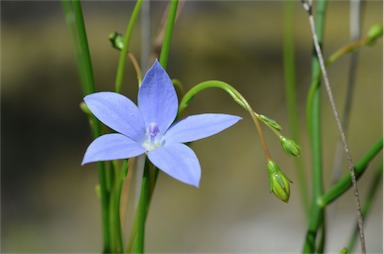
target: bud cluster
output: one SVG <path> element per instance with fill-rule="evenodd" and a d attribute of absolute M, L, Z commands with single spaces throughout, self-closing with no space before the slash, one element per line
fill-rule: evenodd
<path fill-rule="evenodd" d="M 280 169 L 276 163 L 272 160 L 271 155 L 267 147 L 266 143 L 265 138 L 261 130 L 258 130 L 263 143 L 263 145 L 267 159 L 269 180 L 270 192 L 273 192 L 281 201 L 288 202 L 290 195 L 290 185 L 291 181 Z M 282 128 L 280 124 L 276 121 L 266 116 L 254 112 L 254 116 L 256 116 L 256 123 L 258 119 L 259 120 L 272 130 L 279 138 L 283 149 L 287 154 L 296 157 L 300 157 L 300 146 L 294 141 L 285 137 L 281 133 Z"/>

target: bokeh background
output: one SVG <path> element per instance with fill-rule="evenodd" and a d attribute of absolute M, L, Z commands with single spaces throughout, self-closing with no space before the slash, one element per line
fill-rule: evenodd
<path fill-rule="evenodd" d="M 1 235 L 1 251 L 9 253 L 70 253 L 101 252 L 100 206 L 94 190 L 98 180 L 95 165 L 80 166 L 81 159 L 91 139 L 86 118 L 78 107 L 82 98 L 71 37 L 59 1 L 1 1 Z M 194 143 L 192 147 L 198 155 L 202 168 L 201 188 L 197 189 L 180 183 L 161 173 L 156 188 L 147 223 L 146 251 L 151 252 L 299 252 L 302 247 L 306 226 L 294 173 L 293 159 L 284 154 L 276 137 L 265 128 L 266 135 L 274 159 L 293 180 L 290 203 L 286 204 L 269 194 L 265 160 L 256 131 L 248 115 L 221 90 L 209 90 L 198 95 L 188 109 L 188 113 L 221 112 L 239 115 L 245 119 L 221 134 Z M 288 134 L 287 114 L 283 84 L 282 50 L 283 44 L 283 1 L 188 1 L 184 6 L 175 28 L 168 68 L 171 77 L 180 79 L 187 89 L 204 80 L 219 79 L 232 84 L 247 98 L 255 110 L 277 120 Z M 382 39 L 375 46 L 361 48 L 349 138 L 353 158 L 357 161 L 382 134 L 382 88 L 383 54 Z M 113 90 L 119 54 L 108 42 L 108 34 L 115 31 L 124 32 L 135 2 L 129 1 L 84 1 L 83 8 L 96 82 L 98 90 Z M 309 84 L 312 43 L 307 16 L 298 0 L 295 7 L 295 40 L 298 94 L 300 107 L 302 158 L 309 172 L 310 159 L 305 121 L 305 102 Z M 328 209 L 328 252 L 336 252 L 344 246 L 355 223 L 354 199 L 352 193 L 348 192 Z M 329 1 L 326 21 L 324 49 L 327 56 L 350 41 L 349 30 L 349 1 Z M 323 128 L 325 189 L 329 187 L 337 137 L 336 125 L 324 92 Z M 366 222 L 367 251 L 383 253 L 383 199 L 382 184 L 371 213 Z M 344 57 L 328 69 L 339 111 L 344 103 L 349 57 Z M 366 1 L 362 28 L 364 35 L 373 24 L 382 22 L 382 1 Z M 151 2 L 151 38 L 157 37 L 160 22 L 167 2 Z M 129 62 L 124 83 L 124 93 L 136 101 L 137 90 L 133 67 Z M 381 160 L 380 155 L 371 165 L 359 184 L 363 201 L 373 175 Z M 140 20 L 132 39 L 132 53 L 140 57 Z"/>

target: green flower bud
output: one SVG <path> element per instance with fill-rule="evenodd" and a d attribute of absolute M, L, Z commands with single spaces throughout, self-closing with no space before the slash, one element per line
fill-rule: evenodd
<path fill-rule="evenodd" d="M 259 116 L 262 121 L 266 124 L 275 129 L 278 131 L 282 130 L 282 128 L 276 121 L 265 116 L 260 114 Z"/>
<path fill-rule="evenodd" d="M 124 46 L 123 37 L 120 33 L 114 32 L 109 35 L 109 40 L 111 43 L 111 44 L 115 49 L 122 50 Z"/>
<path fill-rule="evenodd" d="M 296 156 L 294 157 L 299 157 L 300 155 L 300 146 L 296 144 L 293 140 L 287 139 L 286 137 L 282 136 L 280 136 L 280 140 L 283 148 L 285 152 L 289 155 Z"/>
<path fill-rule="evenodd" d="M 101 200 L 101 189 L 100 184 L 97 184 L 95 187 L 96 197 L 97 195 L 98 200 Z"/>
<path fill-rule="evenodd" d="M 373 45 L 378 38 L 382 37 L 383 33 L 383 25 L 381 24 L 377 24 L 370 28 L 367 35 L 369 38 L 368 42 L 366 43 L 369 45 Z"/>
<path fill-rule="evenodd" d="M 288 178 L 280 169 L 276 163 L 270 160 L 268 160 L 268 172 L 269 176 L 270 192 L 274 193 L 276 197 L 285 202 L 288 202 L 290 195 L 290 182 L 291 182 Z"/>
<path fill-rule="evenodd" d="M 84 113 L 88 115 L 92 115 L 92 113 L 89 109 L 85 102 L 81 102 L 80 104 L 80 108 Z"/>

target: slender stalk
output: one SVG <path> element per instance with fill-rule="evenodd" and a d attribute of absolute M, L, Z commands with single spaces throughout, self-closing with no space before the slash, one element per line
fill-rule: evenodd
<path fill-rule="evenodd" d="M 128 24 L 126 32 L 124 39 L 124 44 L 123 48 L 120 53 L 120 55 L 117 72 L 116 76 L 115 89 L 116 92 L 119 93 L 121 92 L 122 83 L 123 83 L 124 74 L 129 48 L 130 43 L 133 32 L 138 16 L 139 16 L 141 7 L 143 3 L 143 0 L 137 0 L 137 1 Z"/>
<path fill-rule="evenodd" d="M 318 231 L 321 226 L 325 227 L 324 211 L 325 210 L 317 206 L 316 201 L 323 193 L 322 154 L 321 107 L 321 95 L 320 82 L 312 82 L 308 96 L 307 117 L 309 132 L 311 143 L 312 167 L 312 201 L 309 218 L 309 222 L 304 247 L 304 253 L 312 253 L 317 249 L 322 249 L 325 244 L 325 240 L 320 242 L 321 246 L 316 248 L 316 236 Z M 321 43 L 323 36 L 325 17 L 325 13 L 327 4 L 327 0 L 320 0 L 317 2 L 316 17 L 316 31 L 318 35 L 319 41 Z M 314 52 L 312 60 L 312 71 L 311 75 L 312 79 L 317 81 L 317 77 L 320 72 L 320 67 L 317 55 Z"/>
<path fill-rule="evenodd" d="M 294 8 L 295 2 L 290 0 L 286 0 L 284 7 L 284 67 L 285 89 L 286 99 L 287 103 L 288 117 L 290 136 L 292 139 L 299 143 L 299 119 L 298 112 L 297 95 L 295 71 L 294 44 Z M 308 216 L 309 205 L 308 196 L 308 191 L 304 169 L 303 161 L 300 159 L 295 159 L 295 164 L 296 174 L 299 185 L 299 190 L 300 192 L 302 205 L 306 216 Z"/>
<path fill-rule="evenodd" d="M 169 10 L 168 17 L 165 34 L 162 46 L 162 48 L 159 62 L 165 70 L 166 69 L 171 43 L 173 32 L 175 21 L 176 16 L 177 12 L 178 0 L 171 0 L 171 2 Z"/>
<path fill-rule="evenodd" d="M 114 168 L 117 174 L 116 177 L 113 195 L 111 205 L 111 234 L 113 235 L 112 240 L 114 247 L 113 251 L 116 253 L 123 253 L 123 244 L 121 224 L 120 208 L 121 194 L 124 182 L 128 172 L 128 160 L 124 160 L 121 170 L 119 172 L 117 162 Z"/>
<path fill-rule="evenodd" d="M 383 165 L 381 164 L 376 173 L 371 184 L 370 183 L 370 188 L 366 197 L 365 202 L 363 205 L 362 210 L 363 218 L 366 218 L 368 214 L 371 209 L 373 202 L 374 199 L 379 189 L 380 183 L 382 182 L 383 176 Z M 359 231 L 358 225 L 356 224 L 355 228 L 351 235 L 348 246 L 348 251 L 352 252 L 356 243 L 357 238 Z"/>
<path fill-rule="evenodd" d="M 79 0 L 73 0 L 73 8 L 75 13 L 76 19 L 76 24 L 78 32 L 79 43 L 81 48 L 81 53 L 82 65 L 84 66 L 83 70 L 84 74 L 84 79 L 85 84 L 83 84 L 84 95 L 94 92 L 95 90 L 93 70 L 91 60 L 85 26 L 83 17 L 81 4 Z"/>
<path fill-rule="evenodd" d="M 151 175 L 151 166 L 152 166 L 147 158 L 145 158 L 144 172 L 141 187 L 141 191 L 137 210 L 135 215 L 134 224 L 132 228 L 130 237 L 127 249 L 126 248 L 126 253 L 143 253 L 144 251 L 145 222 L 148 214 L 149 206 L 153 192 L 157 179 L 157 174 L 154 178 Z"/>
<path fill-rule="evenodd" d="M 143 180 L 142 181 L 141 192 L 138 206 L 137 215 L 137 232 L 134 246 L 133 247 L 133 253 L 144 253 L 144 245 L 145 227 L 145 223 L 148 211 L 149 199 L 150 194 L 149 193 L 150 190 L 149 163 L 148 159 L 146 159 L 144 170 Z"/>
<path fill-rule="evenodd" d="M 315 27 L 315 23 L 314 19 L 312 15 L 312 0 L 307 3 L 305 0 L 302 0 L 304 9 L 308 12 L 310 26 L 312 33 L 315 50 L 318 57 L 326 91 L 329 98 L 329 100 L 337 125 L 341 138 L 347 159 L 349 169 L 351 176 L 352 183 L 355 200 L 355 203 L 357 215 L 357 219 L 359 227 L 360 233 L 361 249 L 362 253 L 366 253 L 365 240 L 362 215 L 361 210 L 361 206 L 359 197 L 359 193 L 354 170 L 354 167 L 351 155 L 349 151 L 349 147 L 346 140 L 346 136 L 341 122 L 338 113 L 333 95 L 328 78 L 323 57 Z"/>
<path fill-rule="evenodd" d="M 317 200 L 317 204 L 322 207 L 324 207 L 332 202 L 339 197 L 349 189 L 352 185 L 350 174 L 345 174 L 335 185 L 321 197 Z M 355 170 L 357 179 L 362 175 L 370 162 L 383 148 L 383 137 L 381 137 L 375 144 L 363 157 L 355 166 L 354 169 Z"/>
<path fill-rule="evenodd" d="M 70 28 L 72 35 L 75 48 L 76 49 L 77 63 L 80 75 L 82 86 L 82 92 L 84 96 L 91 93 L 95 92 L 95 85 L 92 65 L 84 22 L 81 5 L 80 1 L 76 0 L 70 1 L 62 0 L 62 4 L 68 24 Z M 106 167 L 104 162 L 98 162 L 97 164 L 100 189 L 103 236 L 103 253 L 110 253 L 109 213 L 108 206 L 109 200 L 109 194 L 106 186 L 107 184 L 106 177 L 107 179 L 107 174 Z M 90 127 L 94 138 L 95 138 L 101 135 L 101 123 L 93 116 L 89 117 L 90 123 Z"/>
<path fill-rule="evenodd" d="M 136 213 L 134 225 L 131 234 L 126 252 L 130 252 L 131 250 L 136 253 L 142 253 L 144 250 L 144 241 L 145 223 L 147 215 L 149 210 L 149 206 L 152 195 L 156 182 L 158 173 L 158 169 L 156 169 L 153 175 L 155 179 L 151 181 L 151 177 L 148 160 L 146 159 L 143 179 L 142 184 L 142 189 L 137 212 Z M 170 49 L 171 41 L 173 33 L 173 29 L 177 12 L 178 0 L 171 0 L 171 5 L 169 10 L 168 17 L 167 25 L 160 58 L 160 63 L 165 70 L 166 68 L 167 62 Z"/>
<path fill-rule="evenodd" d="M 246 100 L 235 88 L 228 84 L 224 82 L 216 80 L 212 80 L 206 81 L 200 83 L 196 85 L 186 93 L 181 102 L 180 102 L 178 115 L 180 116 L 185 109 L 189 104 L 194 97 L 200 92 L 206 89 L 211 88 L 218 88 L 223 90 L 229 94 L 238 104 L 248 111 L 251 117 L 254 122 L 262 143 L 263 150 L 268 160 L 272 160 L 271 155 L 268 148 L 267 143 L 258 119 L 258 114 L 256 114 L 252 108 Z"/>
<path fill-rule="evenodd" d="M 356 72 L 358 61 L 358 51 L 354 51 L 351 55 L 349 66 L 348 75 L 347 89 L 346 98 L 344 106 L 344 110 L 342 116 L 342 125 L 344 130 L 346 134 L 348 133 L 349 121 L 350 116 L 351 112 L 352 104 L 356 79 Z M 362 0 L 354 0 L 350 2 L 350 24 L 351 38 L 353 42 L 359 39 L 361 35 L 361 10 Z M 344 157 L 343 154 L 343 144 L 340 139 L 337 142 L 336 147 L 334 163 L 333 170 L 333 182 L 336 182 L 339 178 L 341 174 L 341 168 Z"/>
<path fill-rule="evenodd" d="M 116 161 L 110 161 L 109 163 L 110 167 L 109 170 L 110 172 L 109 177 L 110 175 L 109 182 L 110 191 L 109 204 L 109 224 L 110 228 L 109 229 L 110 233 L 111 245 L 111 251 L 115 253 L 119 253 L 119 250 L 117 236 L 118 235 L 117 231 L 119 230 L 120 225 L 116 224 L 116 214 L 114 210 L 116 201 L 116 194 L 117 196 L 116 187 L 116 182 L 118 171 L 117 173 L 118 167 L 118 162 Z"/>
<path fill-rule="evenodd" d="M 150 66 L 151 43 L 151 22 L 150 7 L 151 1 L 144 1 L 141 12 L 141 71 L 146 72 Z"/>

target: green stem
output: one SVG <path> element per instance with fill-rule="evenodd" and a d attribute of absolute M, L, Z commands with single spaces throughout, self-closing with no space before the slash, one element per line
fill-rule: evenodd
<path fill-rule="evenodd" d="M 224 82 L 215 80 L 211 80 L 209 81 L 205 81 L 200 83 L 196 85 L 191 89 L 187 92 L 180 103 L 179 107 L 178 116 L 180 116 L 188 105 L 189 105 L 192 99 L 200 92 L 206 89 L 211 88 L 218 88 L 223 90 L 229 94 L 238 104 L 248 111 L 251 117 L 254 122 L 262 143 L 263 150 L 268 160 L 272 160 L 264 135 L 259 122 L 258 116 L 246 100 L 235 88 L 228 84 Z"/>
<path fill-rule="evenodd" d="M 316 82 L 312 82 L 308 98 L 307 115 L 309 132 L 311 144 L 312 164 L 312 202 L 309 219 L 309 223 L 303 250 L 306 253 L 312 253 L 317 249 L 323 249 L 322 246 L 316 248 L 316 236 L 318 231 L 321 226 L 325 227 L 324 210 L 317 205 L 316 200 L 322 195 L 323 191 L 322 159 L 322 145 L 321 138 L 322 140 L 321 123 L 321 95 L 320 82 L 317 81 L 317 78 L 321 71 L 320 66 L 316 52 L 313 50 L 312 69 L 312 81 L 316 80 Z M 323 38 L 323 28 L 325 20 L 325 13 L 327 2 L 326 0 L 320 0 L 317 2 L 316 15 L 316 31 L 320 45 L 321 45 Z M 325 246 L 325 241 L 321 241 L 321 245 Z"/>
<path fill-rule="evenodd" d="M 175 21 L 176 16 L 177 12 L 178 0 L 171 0 L 168 17 L 164 38 L 161 53 L 159 62 L 165 70 L 167 65 L 168 60 L 171 43 L 173 32 Z"/>
<path fill-rule="evenodd" d="M 249 111 L 250 106 L 243 96 L 233 87 L 230 85 L 224 82 L 216 80 L 208 80 L 210 81 L 205 81 L 198 84 L 194 86 L 185 94 L 180 103 L 179 108 L 178 115 L 180 116 L 191 102 L 194 97 L 200 92 L 209 88 L 218 88 L 223 90 L 233 98 L 235 102 L 236 102 L 245 109 Z M 253 114 L 253 110 L 252 110 L 248 113 Z"/>
<path fill-rule="evenodd" d="M 350 174 L 346 173 L 333 187 L 322 196 L 318 198 L 317 203 L 320 207 L 325 207 L 339 197 L 349 189 L 352 185 L 351 178 Z M 357 179 L 361 177 L 371 160 L 382 150 L 383 146 L 383 137 L 381 137 L 375 144 L 364 156 L 359 162 L 355 164 L 355 173 Z"/>
<path fill-rule="evenodd" d="M 135 6 L 128 24 L 126 32 L 124 39 L 124 43 L 123 48 L 120 53 L 120 55 L 117 72 L 116 77 L 115 87 L 115 91 L 120 94 L 123 81 L 124 73 L 128 54 L 130 42 L 136 22 L 137 19 L 139 15 L 141 7 L 143 3 L 143 0 L 138 0 Z"/>
<path fill-rule="evenodd" d="M 117 245 L 117 249 L 116 252 L 118 253 L 122 253 L 123 251 L 123 242 L 121 228 L 121 220 L 120 211 L 121 195 L 122 191 L 124 182 L 128 172 L 128 160 L 124 160 L 123 163 L 121 170 L 120 175 L 118 178 L 116 188 L 116 196 L 114 206 L 114 219 L 115 217 L 114 225 L 114 229 L 116 240 Z"/>
<path fill-rule="evenodd" d="M 118 253 L 117 232 L 116 227 L 120 225 L 116 225 L 116 216 L 115 218 L 116 213 L 114 211 L 116 200 L 116 188 L 115 181 L 117 172 L 116 171 L 118 168 L 118 162 L 116 161 L 110 161 L 109 164 L 110 166 L 109 171 L 112 173 L 108 175 L 110 178 L 108 179 L 110 191 L 109 204 L 109 227 L 110 225 L 109 232 L 110 230 L 111 251 L 115 253 Z"/>
<path fill-rule="evenodd" d="M 326 66 L 327 67 L 342 57 L 346 55 L 354 52 L 361 47 L 370 45 L 380 38 L 382 37 L 382 25 L 376 25 L 370 28 L 373 30 L 375 29 L 379 31 L 373 35 L 375 36 L 369 36 L 365 37 L 362 39 L 351 43 L 344 46 L 335 52 L 327 59 L 326 64 L 325 62 Z M 308 94 L 307 112 L 311 112 L 309 107 L 310 105 L 309 101 L 313 98 L 313 94 L 316 90 L 318 86 L 316 85 L 320 83 L 322 76 L 320 71 L 316 79 L 312 79 L 312 83 L 311 83 L 309 95 Z M 310 115 L 308 113 L 307 119 L 310 119 Z M 308 125 L 310 125 L 309 122 Z"/>
<path fill-rule="evenodd" d="M 316 252 L 317 253 L 324 253 L 324 250 L 326 238 L 326 225 L 324 222 L 320 227 L 319 229 L 320 233 L 320 237 Z M 326 213 L 323 214 L 325 220 Z"/>
<path fill-rule="evenodd" d="M 91 93 L 95 92 L 94 78 L 93 71 L 88 43 L 85 26 L 83 17 L 81 4 L 79 0 L 73 0 L 73 8 L 75 13 L 76 19 L 75 18 L 78 35 L 78 42 L 80 49 L 79 49 L 82 68 L 84 80 L 82 80 L 83 90 L 83 94 L 84 96 Z"/>
<path fill-rule="evenodd" d="M 183 85 L 182 84 L 180 80 L 176 79 L 172 79 L 172 83 L 174 86 L 177 92 L 178 97 L 179 101 L 183 98 L 185 94 L 185 90 Z"/>
<path fill-rule="evenodd" d="M 315 244 L 316 240 L 316 236 L 319 229 L 326 226 L 323 222 L 324 218 L 324 207 L 332 201 L 344 193 L 347 189 L 351 187 L 350 174 L 348 173 L 339 181 L 340 182 L 336 185 L 322 197 L 321 197 L 313 203 L 313 206 L 311 211 L 310 222 L 306 235 L 306 239 L 303 252 L 306 253 L 313 253 L 316 249 L 319 250 L 324 249 L 324 243 L 321 244 L 316 248 Z M 383 138 L 381 138 L 374 146 L 356 165 L 356 173 L 357 177 L 360 176 L 369 163 L 379 152 L 383 146 Z M 321 240 L 325 239 L 323 236 Z"/>
<path fill-rule="evenodd" d="M 290 0 L 286 0 L 284 7 L 284 67 L 285 89 L 287 104 L 290 137 L 294 140 L 299 143 L 299 122 L 297 98 L 297 94 L 295 72 L 294 45 L 294 8 L 295 2 Z M 301 159 L 295 159 L 295 164 L 296 174 L 299 185 L 299 189 L 301 196 L 302 205 L 307 217 L 308 215 L 309 206 L 308 195 L 308 188 L 306 183 L 306 179 L 303 162 Z"/>
<path fill-rule="evenodd" d="M 118 161 L 111 161 L 111 169 L 114 173 L 111 189 L 112 188 L 110 200 L 110 226 L 112 249 L 111 247 L 112 252 L 117 253 L 123 253 L 124 248 L 123 246 L 123 242 L 121 229 L 120 208 L 121 193 L 124 181 L 128 171 L 128 160 L 124 160 L 121 170 L 119 170 L 119 166 Z"/>
<path fill-rule="evenodd" d="M 91 93 L 95 92 L 95 85 L 92 65 L 84 22 L 81 5 L 80 1 L 76 0 L 71 1 L 62 0 L 62 4 L 67 22 L 70 28 L 76 52 L 76 57 L 82 85 L 82 92 L 84 96 Z M 107 179 L 107 174 L 106 167 L 104 162 L 97 163 L 100 191 L 103 235 L 103 253 L 107 253 L 110 252 L 109 214 L 108 206 L 109 200 L 109 194 L 106 186 L 107 184 L 106 177 Z M 89 117 L 90 127 L 94 138 L 95 138 L 101 135 L 101 123 L 93 116 Z"/>
<path fill-rule="evenodd" d="M 133 247 L 133 253 L 144 253 L 144 245 L 145 227 L 145 223 L 148 211 L 149 206 L 150 188 L 150 181 L 149 162 L 147 158 L 146 158 L 145 162 L 143 179 L 142 180 L 141 192 L 136 216 L 135 220 L 135 224 L 134 226 L 137 230 L 135 241 Z"/>
<path fill-rule="evenodd" d="M 154 168 L 154 180 L 151 180 L 151 176 L 149 166 L 149 162 L 146 158 L 143 180 L 142 181 L 142 189 L 137 212 L 136 213 L 134 225 L 131 234 L 128 245 L 127 252 L 131 251 L 135 253 L 143 253 L 144 249 L 144 241 L 145 223 L 147 215 L 149 210 L 149 206 L 156 182 L 157 181 L 158 169 Z M 170 48 L 177 9 L 178 4 L 178 0 L 171 0 L 171 4 L 170 6 L 165 34 L 161 52 L 160 60 L 159 61 L 163 68 L 166 69 Z"/>
<path fill-rule="evenodd" d="M 335 52 L 327 59 L 326 64 L 327 66 L 333 63 L 338 59 L 343 56 L 354 52 L 360 48 L 364 46 L 370 46 L 383 36 L 383 28 L 382 24 L 378 24 L 380 25 L 375 25 L 370 28 L 370 31 L 374 31 L 374 33 L 370 34 L 369 34 L 363 38 L 362 38 L 344 46 Z"/>
<path fill-rule="evenodd" d="M 373 202 L 374 199 L 379 189 L 380 183 L 382 182 L 383 176 L 383 165 L 382 163 L 376 172 L 376 173 L 371 184 L 370 183 L 370 188 L 366 197 L 365 202 L 363 205 L 362 210 L 363 218 L 366 218 L 371 209 Z M 358 238 L 359 230 L 358 225 L 356 225 L 354 230 L 351 235 L 349 242 L 348 247 L 349 252 L 352 253 L 357 239 Z"/>

